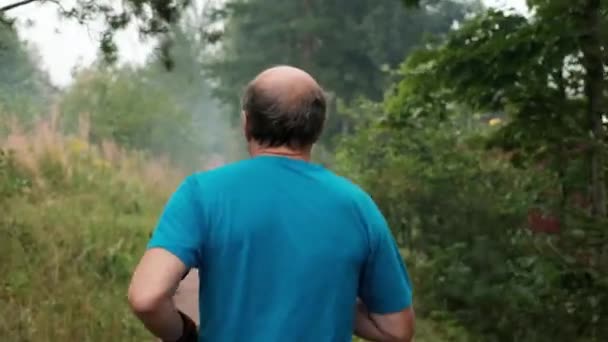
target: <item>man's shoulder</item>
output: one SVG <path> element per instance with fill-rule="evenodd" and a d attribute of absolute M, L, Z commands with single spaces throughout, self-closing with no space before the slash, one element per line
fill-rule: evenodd
<path fill-rule="evenodd" d="M 328 182 L 334 191 L 341 193 L 346 196 L 358 206 L 366 206 L 372 199 L 368 192 L 363 189 L 359 184 L 350 179 L 335 173 L 329 170 L 328 175 Z"/>
<path fill-rule="evenodd" d="M 188 178 L 195 180 L 198 183 L 213 183 L 223 179 L 228 179 L 237 176 L 246 171 L 246 169 L 251 162 L 247 159 L 243 160 L 227 163 L 218 167 L 193 173 Z"/>
<path fill-rule="evenodd" d="M 363 195 L 367 193 L 360 186 L 350 179 L 340 175 L 332 171 L 328 171 L 328 178 L 332 184 L 344 190 L 350 192 L 354 195 Z"/>
<path fill-rule="evenodd" d="M 186 181 L 191 182 L 197 189 L 224 189 L 231 186 L 244 186 L 249 183 L 250 177 L 255 177 L 255 173 L 259 171 L 259 166 L 254 159 L 246 159 L 228 163 L 213 169 L 196 172 L 187 177 Z M 322 168 L 322 172 L 320 177 L 314 177 L 320 182 L 320 186 L 334 194 L 360 207 L 366 207 L 373 201 L 370 196 L 362 187 L 352 180 L 336 173 L 328 169 Z"/>
<path fill-rule="evenodd" d="M 212 169 L 194 172 L 184 177 L 178 189 L 185 189 L 195 194 L 204 190 L 208 190 L 219 187 L 220 188 L 226 184 L 226 181 L 239 178 L 237 174 L 239 169 L 241 169 L 240 164 L 243 162 L 232 162 Z"/>

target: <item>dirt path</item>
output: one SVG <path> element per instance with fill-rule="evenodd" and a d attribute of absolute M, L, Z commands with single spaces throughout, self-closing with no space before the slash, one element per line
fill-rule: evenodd
<path fill-rule="evenodd" d="M 174 297 L 177 308 L 181 310 L 190 317 L 198 324 L 199 322 L 198 299 L 198 270 L 191 270 L 187 277 L 181 282 Z"/>
<path fill-rule="evenodd" d="M 174 297 L 174 300 L 177 307 L 179 309 L 192 318 L 198 325 L 199 321 L 198 300 L 198 270 L 191 270 L 187 277 L 181 282 Z M 155 342 L 160 342 L 160 339 L 154 339 Z"/>

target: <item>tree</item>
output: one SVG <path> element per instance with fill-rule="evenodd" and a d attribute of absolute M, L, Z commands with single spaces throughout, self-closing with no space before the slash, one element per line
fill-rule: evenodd
<path fill-rule="evenodd" d="M 10 116 L 19 119 L 21 124 L 29 124 L 37 117 L 42 114 L 52 92 L 52 88 L 47 75 L 39 69 L 36 59 L 35 51 L 31 49 L 19 39 L 15 30 L 11 24 L 0 21 L 0 118 L 2 118 L 2 125 L 6 125 Z"/>
<path fill-rule="evenodd" d="M 536 162 L 542 161 L 560 169 L 563 177 L 563 197 L 582 191 L 589 194 L 592 215 L 604 218 L 607 206 L 605 196 L 606 189 L 604 152 L 606 136 L 600 107 L 604 97 L 604 42 L 599 35 L 596 21 L 601 22 L 606 20 L 598 6 L 593 9 L 569 2 L 547 2 L 540 1 L 530 3 L 537 14 L 533 22 L 519 16 L 490 12 L 452 34 L 447 44 L 431 53 L 433 72 L 427 74 L 427 78 L 449 90 L 452 98 L 467 102 L 476 109 L 506 112 L 510 120 L 498 134 L 495 142 L 521 156 L 526 155 Z M 565 178 L 574 179 L 582 177 L 568 177 L 568 171 L 581 162 L 581 152 L 587 153 L 585 184 L 568 184 Z M 541 125 L 550 128 L 541 130 Z"/>
<path fill-rule="evenodd" d="M 152 55 L 145 65 L 139 68 L 117 68 L 101 63 L 97 66 L 81 72 L 62 100 L 64 128 L 69 132 L 77 131 L 82 115 L 88 116 L 90 120 L 90 138 L 95 144 L 110 138 L 125 147 L 148 151 L 152 154 L 168 156 L 179 167 L 190 170 L 199 169 L 206 160 L 217 155 L 230 160 L 237 156 L 240 147 L 226 114 L 225 108 L 212 98 L 209 80 L 203 72 L 202 59 L 205 55 L 202 43 L 185 23 L 173 27 L 170 33 L 170 59 L 173 64 L 169 72 L 166 68 L 166 60 L 163 54 Z"/>
<path fill-rule="evenodd" d="M 199 23 L 186 20 L 180 24 L 173 27 L 171 33 L 170 59 L 172 63 L 171 71 L 167 70 L 165 66 L 166 59 L 162 54 L 153 56 L 146 67 L 142 71 L 142 75 L 151 81 L 161 90 L 172 98 L 179 111 L 186 113 L 191 117 L 190 124 L 196 143 L 189 147 L 190 150 L 198 150 L 200 154 L 207 156 L 217 154 L 229 159 L 237 157 L 242 146 L 233 129 L 227 107 L 223 105 L 212 96 L 212 86 L 210 80 L 204 68 L 204 61 L 209 55 L 206 49 L 206 40 L 197 33 Z"/>
<path fill-rule="evenodd" d="M 445 39 L 411 54 L 399 71 L 401 79 L 388 91 L 384 103 L 361 108 L 370 120 L 338 148 L 340 169 L 371 191 L 387 214 L 391 226 L 400 234 L 415 259 L 414 281 L 424 301 L 419 312 L 441 318 L 456 319 L 483 340 L 498 341 L 526 340 L 547 341 L 562 339 L 577 341 L 606 339 L 608 296 L 607 222 L 598 208 L 603 206 L 599 188 L 606 189 L 607 183 L 595 169 L 599 160 L 605 176 L 606 128 L 597 106 L 605 101 L 603 70 L 607 60 L 604 35 L 598 35 L 597 20 L 604 26 L 606 9 L 596 3 L 561 1 L 529 1 L 536 16 L 529 20 L 519 15 L 490 10 L 463 23 Z"/>
<path fill-rule="evenodd" d="M 113 70 L 102 67 L 97 70 L 93 67 L 89 70 L 82 71 L 61 101 L 62 120 L 64 129 L 68 132 L 76 132 L 82 119 L 88 119 L 90 123 L 89 139 L 94 143 L 100 143 L 105 140 L 112 140 L 127 148 L 149 151 L 153 154 L 167 156 L 177 163 L 182 163 L 190 160 L 189 151 L 184 151 L 183 147 L 189 145 L 194 137 L 191 131 L 190 118 L 187 112 L 180 110 L 172 98 L 149 79 L 142 77 L 139 70 L 127 68 Z"/>
<path fill-rule="evenodd" d="M 607 134 L 603 123 L 605 102 L 604 98 L 606 89 L 605 80 L 605 52 L 607 48 L 606 43 L 602 41 L 602 28 L 606 21 L 605 10 L 601 6 L 601 0 L 585 0 L 576 10 L 580 10 L 580 17 L 575 23 L 580 29 L 580 47 L 583 54 L 583 59 L 582 63 L 586 71 L 585 76 L 585 92 L 588 104 L 587 112 L 588 126 L 593 138 L 593 146 L 589 149 L 592 207 L 593 214 L 603 218 L 608 217 L 608 206 L 606 190 L 606 160 L 604 156 L 605 142 Z"/>
<path fill-rule="evenodd" d="M 248 81 L 264 68 L 278 64 L 288 64 L 301 67 L 311 72 L 333 97 L 349 103 L 361 96 L 377 100 L 381 98 L 388 75 L 385 71 L 395 67 L 411 49 L 421 42 L 425 34 L 439 34 L 447 32 L 455 21 L 461 20 L 471 8 L 461 2 L 451 1 L 438 2 L 416 10 L 404 9 L 399 2 L 391 0 L 322 1 L 316 0 L 302 0 L 276 3 L 268 0 L 232 0 L 214 14 L 226 23 L 217 57 L 208 66 L 210 73 L 219 81 L 218 95 L 228 103 L 238 106 L 238 95 Z M 345 117 L 339 118 L 333 115 L 329 128 L 329 135 L 348 130 L 349 122 Z"/>
<path fill-rule="evenodd" d="M 369 191 L 386 216 L 398 240 L 405 249 L 418 299 L 416 310 L 419 316 L 447 322 L 455 320 L 475 336 L 474 341 L 551 340 L 544 327 L 535 328 L 527 323 L 531 316 L 547 310 L 547 316 L 560 317 L 547 302 L 539 302 L 531 299 L 554 280 L 542 278 L 540 271 L 544 265 L 534 263 L 535 276 L 521 266 L 524 260 L 535 255 L 530 249 L 526 240 L 527 232 L 520 228 L 528 206 L 532 204 L 538 189 L 554 180 L 547 174 L 514 168 L 506 158 L 496 158 L 496 154 L 485 153 L 482 142 L 496 129 L 461 106 L 447 111 L 444 121 L 431 116 L 411 116 L 396 126 L 388 117 L 390 113 L 385 104 L 366 106 L 360 110 L 375 116 L 370 123 L 359 127 L 356 134 L 345 139 L 337 149 L 337 170 Z M 541 278 L 537 284 L 527 286 L 535 277 Z M 413 93 L 408 99 L 417 102 Z M 412 115 L 417 111 L 412 106 Z"/>
<path fill-rule="evenodd" d="M 123 1 L 117 6 L 116 2 L 108 1 L 100 1 L 78 0 L 72 8 L 65 8 L 60 0 L 16 0 L 0 8 L 0 15 L 10 14 L 10 11 L 23 6 L 34 4 L 57 6 L 59 12 L 62 16 L 73 19 L 82 24 L 93 21 L 101 20 L 107 26 L 100 40 L 100 48 L 105 58 L 109 61 L 115 61 L 117 49 L 113 39 L 116 31 L 123 29 L 133 22 L 139 31 L 143 36 L 152 36 L 165 35 L 170 29 L 171 25 L 179 21 L 180 16 L 190 4 L 191 0 L 166 1 L 144 0 L 131 0 Z"/>

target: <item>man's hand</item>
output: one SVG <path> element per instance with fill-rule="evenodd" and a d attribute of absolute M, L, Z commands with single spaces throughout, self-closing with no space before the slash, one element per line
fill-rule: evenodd
<path fill-rule="evenodd" d="M 182 277 L 187 271 L 186 266 L 174 255 L 163 249 L 153 248 L 145 253 L 135 270 L 128 293 L 129 301 L 132 309 L 148 330 L 163 341 L 171 342 L 180 341 L 197 341 L 191 339 L 196 333 L 196 327 L 190 318 L 178 312 L 172 298 Z"/>
<path fill-rule="evenodd" d="M 414 331 L 414 316 L 413 309 L 409 308 L 396 313 L 384 314 L 383 315 L 370 313 L 364 303 L 358 297 L 355 312 L 355 334 L 360 337 L 369 341 L 380 342 L 409 342 L 412 340 Z"/>

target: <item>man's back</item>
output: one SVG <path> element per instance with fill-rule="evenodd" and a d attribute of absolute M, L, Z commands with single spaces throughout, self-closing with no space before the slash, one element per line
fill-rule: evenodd
<path fill-rule="evenodd" d="M 379 253 L 375 250 L 382 240 L 390 239 L 384 220 L 370 198 L 356 186 L 321 167 L 304 161 L 275 156 L 260 156 L 189 177 L 169 202 L 149 246 L 166 248 L 181 259 L 187 266 L 199 268 L 200 284 L 200 341 L 351 341 L 356 296 L 366 296 L 378 312 L 390 312 L 402 309 L 410 304 L 409 282 L 403 265 L 395 255 L 394 244 L 388 243 L 389 250 Z M 176 237 L 188 233 L 187 243 Z M 386 271 L 379 269 L 380 263 L 388 263 Z M 176 227 L 175 222 L 190 222 Z"/>
<path fill-rule="evenodd" d="M 171 197 L 165 208 L 148 247 L 135 269 L 129 288 L 129 303 L 135 314 L 154 335 L 166 341 L 282 341 L 349 341 L 352 334 L 374 341 L 410 341 L 413 335 L 414 316 L 411 304 L 411 290 L 407 273 L 397 247 L 384 218 L 370 197 L 351 183 L 309 162 L 314 144 L 318 141 L 326 121 L 327 101 L 323 89 L 311 75 L 300 69 L 288 66 L 276 66 L 260 73 L 247 86 L 242 98 L 241 116 L 243 133 L 251 159 L 188 177 Z M 198 268 L 200 280 L 200 333 L 190 317 L 177 309 L 172 296 L 184 274 L 191 268 Z"/>

